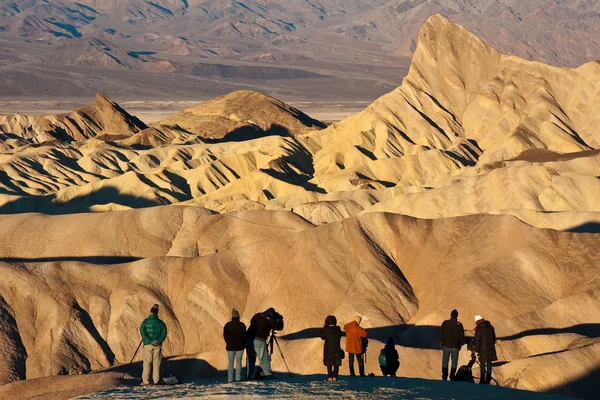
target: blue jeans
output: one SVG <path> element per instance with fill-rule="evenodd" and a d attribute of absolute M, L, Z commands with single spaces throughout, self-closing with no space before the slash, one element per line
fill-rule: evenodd
<path fill-rule="evenodd" d="M 364 362 L 363 355 L 361 354 L 357 354 L 349 353 L 349 367 L 350 373 L 351 375 L 355 375 L 354 362 L 355 356 L 356 358 L 358 363 L 359 369 L 359 373 L 360 375 L 364 375 Z"/>
<path fill-rule="evenodd" d="M 233 382 L 234 366 L 235 361 L 235 370 L 236 374 L 235 381 L 241 381 L 242 365 L 242 360 L 244 352 L 243 350 L 239 351 L 227 351 L 228 357 L 228 382 Z"/>
<path fill-rule="evenodd" d="M 456 348 L 449 348 L 444 346 L 442 349 L 443 349 L 443 353 L 442 366 L 444 369 L 448 369 L 450 358 L 451 356 L 452 364 L 452 369 L 456 370 L 458 368 L 458 364 L 459 354 L 460 349 Z"/>
<path fill-rule="evenodd" d="M 270 358 L 268 353 L 267 344 L 265 340 L 259 339 L 254 339 L 254 349 L 259 360 L 261 368 L 266 376 L 272 375 L 272 372 L 270 364 Z"/>

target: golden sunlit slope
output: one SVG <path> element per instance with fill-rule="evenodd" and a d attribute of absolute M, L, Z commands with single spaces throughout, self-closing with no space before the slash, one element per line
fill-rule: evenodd
<path fill-rule="evenodd" d="M 117 104 L 102 94 L 97 94 L 95 101 L 90 104 L 68 114 L 33 117 L 18 114 L 4 116 L 0 116 L 0 133 L 13 134 L 24 139 L 30 139 L 34 144 L 57 139 L 64 141 L 81 140 L 104 134 L 111 134 L 130 135 L 145 129 L 146 125 L 136 117 L 130 115 Z"/>
<path fill-rule="evenodd" d="M 164 354 L 201 358 L 215 368 L 223 368 L 222 327 L 236 306 L 246 323 L 255 312 L 274 306 L 285 316 L 286 326 L 280 340 L 293 372 L 311 375 L 323 370 L 319 351 L 322 345 L 313 328 L 320 327 L 326 315 L 335 314 L 342 323 L 362 314 L 371 338 L 370 350 L 376 354 L 389 335 L 395 337 L 403 361 L 400 375 L 438 379 L 439 353 L 437 327 L 453 308 L 458 308 L 467 329 L 471 328 L 472 315 L 482 313 L 497 327 L 499 360 L 506 363 L 495 371 L 502 385 L 541 391 L 576 381 L 581 371 L 590 372 L 600 367 L 599 345 L 595 339 L 599 301 L 597 236 L 534 229 L 509 216 L 474 216 L 433 221 L 419 220 L 393 214 L 373 213 L 315 228 L 286 212 L 251 212 L 211 217 L 196 208 L 167 206 L 153 209 L 89 215 L 49 216 L 7 216 L 0 218 L 12 240 L 3 240 L 0 248 L 2 273 L 0 307 L 5 322 L 0 328 L 3 348 L 0 373 L 4 381 L 100 369 L 127 361 L 140 340 L 136 333 L 149 305 L 158 302 L 170 331 Z M 101 254 L 115 254 L 115 247 L 121 255 L 133 255 L 140 261 L 112 260 L 111 265 L 98 265 Z M 17 258 L 36 236 L 43 251 L 27 260 Z M 561 368 L 549 375 L 539 375 L 537 368 L 550 368 L 550 362 L 561 363 Z M 179 370 L 181 376 L 197 376 L 200 371 Z M 72 245 L 73 251 L 64 253 L 66 240 Z M 369 362 L 368 371 L 375 371 L 377 366 Z M 276 357 L 275 368 L 284 368 Z M 526 368 L 536 362 L 537 369 Z"/>

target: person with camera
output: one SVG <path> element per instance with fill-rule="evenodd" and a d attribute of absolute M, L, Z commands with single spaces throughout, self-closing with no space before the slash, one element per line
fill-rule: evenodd
<path fill-rule="evenodd" d="M 273 374 L 271 368 L 269 355 L 268 351 L 267 340 L 272 331 L 282 331 L 284 327 L 283 316 L 277 313 L 272 307 L 264 312 L 255 314 L 251 321 L 250 328 L 247 335 L 253 339 L 253 348 L 255 355 L 254 361 L 249 359 L 247 354 L 247 361 L 252 363 L 253 368 L 248 367 L 249 375 L 249 379 L 253 379 L 257 373 L 254 370 L 255 360 L 257 356 L 266 379 L 273 379 Z"/>
<path fill-rule="evenodd" d="M 476 315 L 474 319 L 476 323 L 475 334 L 475 338 L 473 344 L 473 350 L 479 355 L 480 371 L 480 384 L 490 384 L 492 380 L 492 362 L 498 360 L 495 346 L 496 340 L 495 330 L 489 321 L 485 320 L 481 315 Z"/>
<path fill-rule="evenodd" d="M 443 351 L 442 364 L 442 380 L 447 381 L 449 369 L 449 362 L 451 357 L 452 362 L 452 366 L 450 370 L 450 380 L 454 380 L 458 366 L 459 352 L 465 342 L 464 331 L 464 327 L 458 320 L 458 310 L 453 310 L 450 315 L 450 319 L 443 322 L 440 331 L 440 345 Z"/>
<path fill-rule="evenodd" d="M 359 325 L 363 319 L 359 316 L 356 316 L 354 320 L 344 326 L 344 330 L 346 333 L 346 350 L 349 355 L 349 364 L 350 376 L 356 376 L 354 366 L 354 359 L 356 358 L 358 363 L 360 376 L 365 377 L 365 371 L 363 353 L 364 355 L 363 339 L 367 339 L 367 331 Z"/>

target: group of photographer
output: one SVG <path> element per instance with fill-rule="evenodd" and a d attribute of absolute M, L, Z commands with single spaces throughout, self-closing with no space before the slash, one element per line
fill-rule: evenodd
<path fill-rule="evenodd" d="M 271 308 L 264 312 L 255 314 L 251 320 L 249 329 L 241 320 L 239 312 L 233 308 L 232 319 L 224 327 L 223 332 L 228 358 L 228 382 L 240 381 L 244 379 L 273 379 L 270 361 L 268 338 L 276 339 L 273 332 L 284 330 L 284 317 Z M 460 349 L 466 344 L 472 353 L 472 359 L 467 368 L 468 378 L 472 380 L 471 368 L 476 361 L 476 353 L 479 357 L 481 375 L 480 384 L 489 384 L 492 380 L 492 362 L 497 360 L 495 331 L 492 325 L 480 315 L 475 316 L 475 337 L 471 343 L 466 343 L 463 325 L 458 320 L 458 311 L 453 309 L 449 320 L 444 321 L 440 330 L 440 346 L 442 350 L 442 380 L 459 380 L 463 379 L 457 373 L 458 362 Z M 150 316 L 144 320 L 140 328 L 144 346 L 143 372 L 142 385 L 148 385 L 152 374 L 154 384 L 161 384 L 160 369 L 162 358 L 162 344 L 167 336 L 167 327 L 158 317 L 159 306 L 156 304 L 152 307 Z M 337 318 L 331 315 L 326 318 L 321 337 L 324 342 L 323 363 L 327 367 L 328 381 L 337 382 L 340 367 L 345 356 L 341 346 L 342 330 L 337 324 Z M 349 364 L 350 375 L 355 376 L 354 361 L 357 360 L 360 376 L 365 376 L 364 357 L 368 343 L 366 330 L 360 326 L 362 319 L 358 316 L 344 327 Z M 380 351 L 378 360 L 383 376 L 395 376 L 400 365 L 399 358 L 393 338 L 389 337 L 385 347 Z M 246 372 L 242 377 L 242 362 L 244 351 L 246 351 Z M 260 369 L 255 368 L 257 356 L 260 363 Z"/>
<path fill-rule="evenodd" d="M 442 380 L 461 380 L 464 378 L 457 376 L 459 353 L 463 345 L 467 344 L 468 348 L 472 353 L 472 359 L 467 368 L 467 379 L 472 379 L 471 369 L 476 360 L 476 354 L 479 358 L 480 368 L 480 384 L 490 384 L 492 380 L 492 362 L 498 360 L 495 347 L 496 339 L 494 327 L 480 315 L 476 315 L 474 318 L 476 324 L 475 331 L 475 336 L 472 342 L 466 343 L 463 325 L 458 320 L 458 310 L 452 310 L 450 319 L 443 322 L 440 331 L 440 346 L 442 349 Z M 449 367 L 450 357 L 452 362 L 450 370 Z"/>

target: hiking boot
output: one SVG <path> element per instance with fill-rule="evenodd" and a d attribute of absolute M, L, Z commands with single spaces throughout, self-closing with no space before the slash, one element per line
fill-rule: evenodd
<path fill-rule="evenodd" d="M 449 377 L 451 381 L 454 381 L 456 376 L 456 368 L 451 368 L 450 371 L 450 373 Z"/>

